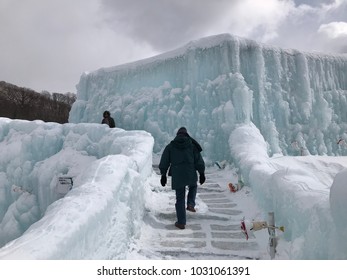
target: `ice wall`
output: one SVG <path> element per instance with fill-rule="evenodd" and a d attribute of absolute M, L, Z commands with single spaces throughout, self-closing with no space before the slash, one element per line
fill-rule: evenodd
<path fill-rule="evenodd" d="M 122 258 L 129 240 L 139 233 L 139 225 L 144 207 L 143 191 L 145 179 L 152 173 L 152 151 L 154 140 L 148 133 L 141 131 L 125 131 L 121 129 L 112 129 L 100 124 L 60 124 L 37 121 L 10 120 L 5 118 L 0 118 L 0 247 L 7 245 L 0 250 L 0 258 L 55 259 L 114 258 Z M 72 190 L 64 197 L 56 190 L 58 176 L 72 176 L 74 182 Z M 104 246 L 114 246 L 114 256 L 99 256 L 98 252 Z M 107 239 L 106 233 L 113 230 L 111 224 L 118 230 Z M 124 223 L 123 219 L 135 221 L 132 223 Z M 107 240 L 107 244 L 101 244 Z"/>
<path fill-rule="evenodd" d="M 347 56 L 306 53 L 295 50 L 286 50 L 260 44 L 253 41 L 232 36 L 226 33 L 191 42 L 179 49 L 151 58 L 110 68 L 104 68 L 88 74 L 83 74 L 77 87 L 77 101 L 73 104 L 69 119 L 71 123 L 88 122 L 100 122 L 103 110 L 110 110 L 116 121 L 118 126 L 128 130 L 135 129 L 142 129 L 150 132 L 155 139 L 154 151 L 159 152 L 172 137 L 180 126 L 186 126 L 192 136 L 200 141 L 204 149 L 204 156 L 212 161 L 225 159 L 230 154 L 228 144 L 229 135 L 238 124 L 253 122 L 260 130 L 268 145 L 268 154 L 281 153 L 288 155 L 313 154 L 326 155 L 346 155 L 347 91 Z"/>
<path fill-rule="evenodd" d="M 308 156 L 298 157 L 277 155 L 269 158 L 266 149 L 267 145 L 259 130 L 252 124 L 240 126 L 234 130 L 229 139 L 230 148 L 235 160 L 239 163 L 244 181 L 248 182 L 252 189 L 253 194 L 262 209 L 266 212 L 275 212 L 276 226 L 285 225 L 285 233 L 276 232 L 279 238 L 278 250 L 286 253 L 289 259 L 321 259 L 325 260 L 332 259 L 347 259 L 347 243 L 341 241 L 346 239 L 347 235 L 346 201 L 347 197 L 346 181 L 347 177 L 347 157 L 315 156 Z M 290 242 L 290 246 L 282 247 L 285 240 Z"/>

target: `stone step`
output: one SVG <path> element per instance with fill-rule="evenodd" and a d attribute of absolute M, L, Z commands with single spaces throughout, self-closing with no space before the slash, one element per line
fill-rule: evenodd
<path fill-rule="evenodd" d="M 238 202 L 231 199 L 229 189 L 223 188 L 213 180 L 219 175 L 214 173 L 214 176 L 210 176 L 204 185 L 198 186 L 197 201 L 197 213 L 187 212 L 187 224 L 184 230 L 177 229 L 174 225 L 176 220 L 175 203 L 175 197 L 174 192 L 167 193 L 170 202 L 165 208 L 159 210 L 154 213 L 146 213 L 144 219 L 146 223 L 153 228 L 153 237 L 149 238 L 151 246 L 159 258 L 167 259 L 258 259 L 259 246 L 254 235 L 251 233 L 247 241 L 241 230 L 241 221 L 243 212 L 238 207 Z M 202 213 L 199 213 L 199 200 L 207 206 Z"/>
<path fill-rule="evenodd" d="M 242 252 L 219 253 L 197 252 L 188 251 L 176 250 L 178 251 L 172 250 L 162 250 L 156 252 L 171 259 L 183 259 L 204 260 L 220 260 L 225 259 L 230 260 L 234 259 L 235 260 L 248 260 L 259 259 L 255 256 L 250 256 L 251 254 L 247 255 L 243 255 Z"/>

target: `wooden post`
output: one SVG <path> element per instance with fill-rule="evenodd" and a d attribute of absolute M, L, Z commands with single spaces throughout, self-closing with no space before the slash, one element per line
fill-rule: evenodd
<path fill-rule="evenodd" d="M 271 259 L 273 259 L 275 258 L 277 242 L 275 227 L 275 223 L 274 212 L 269 212 L 268 214 L 269 218 L 268 225 L 269 239 L 269 243 L 270 255 Z"/>

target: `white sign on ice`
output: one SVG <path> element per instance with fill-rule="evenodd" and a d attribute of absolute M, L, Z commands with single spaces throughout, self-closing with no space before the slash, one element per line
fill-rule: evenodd
<path fill-rule="evenodd" d="M 64 176 L 65 177 L 59 177 L 58 180 L 56 188 L 57 193 L 61 195 L 65 195 L 66 194 L 72 189 L 73 185 L 73 181 L 72 177 L 68 177 Z"/>

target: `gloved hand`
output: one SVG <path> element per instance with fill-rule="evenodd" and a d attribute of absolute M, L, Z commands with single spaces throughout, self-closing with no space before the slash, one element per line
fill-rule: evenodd
<path fill-rule="evenodd" d="M 200 184 L 202 185 L 205 181 L 206 179 L 204 173 L 201 173 L 199 179 Z"/>
<path fill-rule="evenodd" d="M 164 187 L 165 186 L 167 182 L 167 178 L 165 174 L 164 174 L 160 176 L 162 177 L 161 178 L 160 181 L 162 186 Z"/>

